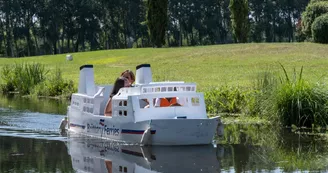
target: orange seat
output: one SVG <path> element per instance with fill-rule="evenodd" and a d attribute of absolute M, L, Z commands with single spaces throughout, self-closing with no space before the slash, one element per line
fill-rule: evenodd
<path fill-rule="evenodd" d="M 170 100 L 167 98 L 161 98 L 160 107 L 170 107 L 168 106 L 177 104 L 177 100 L 176 97 L 172 97 L 174 98 L 170 98 Z"/>

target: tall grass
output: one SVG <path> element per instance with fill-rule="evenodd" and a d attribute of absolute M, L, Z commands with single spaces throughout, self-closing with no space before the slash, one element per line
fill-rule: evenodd
<path fill-rule="evenodd" d="M 276 102 L 275 106 L 282 123 L 289 126 L 293 124 L 298 126 L 302 126 L 311 127 L 314 125 L 321 126 L 326 126 L 328 122 L 328 111 L 327 107 L 328 99 L 328 93 L 324 86 L 319 84 L 312 84 L 306 81 L 302 77 L 303 67 L 298 75 L 297 74 L 295 68 L 292 78 L 289 77 L 284 67 L 282 66 L 284 72 L 285 78 L 281 79 L 281 85 L 278 89 L 275 95 L 275 100 Z"/>
<path fill-rule="evenodd" d="M 39 63 L 25 64 L 24 63 L 20 64 L 16 63 L 15 65 L 5 65 L 2 69 L 2 78 L 5 83 L 2 86 L 2 91 L 6 93 L 7 92 L 19 92 L 19 93 L 24 95 L 26 94 L 30 94 L 30 89 L 34 87 L 36 85 L 44 81 L 46 76 L 48 72 L 43 65 Z"/>
<path fill-rule="evenodd" d="M 1 76 L 3 81 L 1 85 L 2 93 L 7 94 L 13 92 L 20 93 L 18 94 L 24 95 L 47 96 L 63 96 L 67 97 L 71 95 L 75 90 L 74 85 L 72 80 L 64 80 L 62 76 L 62 71 L 57 67 L 53 73 L 49 75 L 49 71 L 45 67 L 45 66 L 39 63 L 25 64 L 23 63 L 19 64 L 17 63 L 13 65 L 6 65 L 2 68 L 1 72 L 2 76 Z"/>
<path fill-rule="evenodd" d="M 324 85 L 318 83 L 312 84 L 306 81 L 302 78 L 303 74 L 303 67 L 298 74 L 295 68 L 292 75 L 290 76 L 283 65 L 281 66 L 284 75 L 280 76 L 268 75 L 264 76 L 257 81 L 257 94 L 255 94 L 256 109 L 254 109 L 257 114 L 272 120 L 276 120 L 285 126 L 295 125 L 299 127 L 303 126 L 307 127 L 318 126 L 325 127 L 328 122 L 328 111 L 327 107 L 328 99 L 328 93 Z"/>
<path fill-rule="evenodd" d="M 39 96 L 49 96 L 51 97 L 62 96 L 66 98 L 68 98 L 72 95 L 71 94 L 77 91 L 72 80 L 64 80 L 62 76 L 62 72 L 60 68 L 56 67 L 56 68 L 52 74 L 48 76 L 47 80 L 35 86 L 32 91 L 32 95 Z"/>

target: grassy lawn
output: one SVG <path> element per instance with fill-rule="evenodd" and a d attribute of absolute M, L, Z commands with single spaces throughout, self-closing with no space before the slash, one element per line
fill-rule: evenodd
<path fill-rule="evenodd" d="M 265 71 L 282 72 L 279 62 L 291 73 L 295 67 L 298 73 L 304 65 L 303 78 L 312 81 L 324 80 L 327 76 L 328 70 L 328 46 L 326 45 L 307 43 L 293 43 L 257 44 L 253 44 L 238 44 L 207 46 L 176 48 L 163 48 L 157 49 L 153 48 L 127 49 L 100 51 L 77 53 L 73 53 L 74 60 L 70 62 L 66 61 L 66 54 L 23 58 L 0 58 L 0 67 L 6 64 L 11 64 L 17 62 L 39 62 L 45 65 L 51 71 L 57 67 L 62 68 L 64 79 L 71 79 L 76 83 L 78 82 L 79 72 L 79 66 L 86 64 L 93 64 L 95 72 L 95 80 L 97 84 L 113 83 L 115 79 L 123 70 L 128 69 L 135 71 L 135 66 L 144 63 L 149 63 L 152 67 L 154 81 L 161 81 L 165 80 L 176 81 L 196 82 L 201 89 L 210 86 L 226 85 L 243 86 L 249 86 L 258 74 Z"/>

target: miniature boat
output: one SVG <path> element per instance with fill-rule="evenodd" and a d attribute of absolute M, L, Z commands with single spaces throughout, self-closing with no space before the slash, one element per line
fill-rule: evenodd
<path fill-rule="evenodd" d="M 72 94 L 70 107 L 68 105 L 68 130 L 74 132 L 113 140 L 122 141 L 129 143 L 147 145 L 187 145 L 210 144 L 217 130 L 222 134 L 223 127 L 219 116 L 211 118 L 207 117 L 203 93 L 196 92 L 196 84 L 192 83 L 178 82 L 152 82 L 152 72 L 149 64 L 143 64 L 136 67 L 136 84 L 132 87 L 125 87 L 120 89 L 117 95 L 112 98 L 112 116 L 104 116 L 104 110 L 113 86 L 109 85 L 105 86 L 96 86 L 94 82 L 94 74 L 93 65 L 85 65 L 80 67 L 80 78 L 79 82 L 78 93 Z M 155 107 L 155 100 L 159 98 L 174 98 L 179 98 L 179 106 L 159 107 Z"/>
<path fill-rule="evenodd" d="M 224 148 L 218 145 L 216 149 L 212 145 L 192 146 L 147 146 L 125 145 L 112 141 L 108 142 L 90 138 L 88 139 L 71 139 L 67 141 L 68 152 L 71 158 L 73 169 L 77 172 L 116 173 L 126 172 L 143 173 L 174 172 L 179 173 L 186 172 L 190 173 L 207 172 L 220 172 L 221 168 L 220 161 L 224 154 Z"/>

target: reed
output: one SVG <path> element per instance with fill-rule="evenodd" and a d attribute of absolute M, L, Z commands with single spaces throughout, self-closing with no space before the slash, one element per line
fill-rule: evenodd
<path fill-rule="evenodd" d="M 328 120 L 328 111 L 327 107 L 328 99 L 328 93 L 323 84 L 318 83 L 314 84 L 306 81 L 302 78 L 303 74 L 303 67 L 298 74 L 295 68 L 292 75 L 290 76 L 283 65 L 281 65 L 283 75 L 279 77 L 275 77 L 272 75 L 263 76 L 258 82 L 257 94 L 255 94 L 256 105 L 254 111 L 266 118 L 273 120 L 276 120 L 285 126 L 290 126 L 295 125 L 299 127 L 303 126 L 308 127 L 317 126 L 326 127 Z"/>
<path fill-rule="evenodd" d="M 2 90 L 4 93 L 13 92 L 18 92 L 23 95 L 30 94 L 31 88 L 45 80 L 46 75 L 48 72 L 42 64 L 38 63 L 33 63 L 29 64 L 25 63 L 21 63 L 21 64 L 16 63 L 13 65 L 5 65 L 2 69 L 2 78 L 4 82 L 2 86 Z"/>

